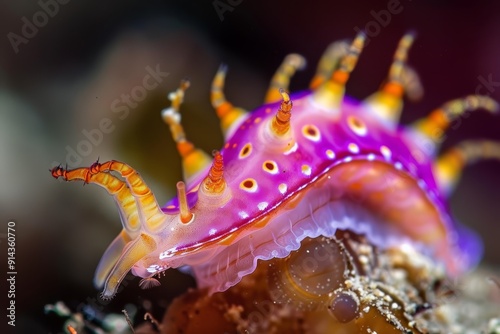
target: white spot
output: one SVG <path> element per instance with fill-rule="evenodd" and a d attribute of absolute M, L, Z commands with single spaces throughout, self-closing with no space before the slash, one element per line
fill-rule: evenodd
<path fill-rule="evenodd" d="M 397 170 L 401 170 L 403 167 L 401 163 L 402 162 L 396 162 L 394 165 Z"/>
<path fill-rule="evenodd" d="M 386 160 L 390 160 L 392 153 L 391 151 L 387 146 L 383 145 L 380 147 L 380 151 L 382 155 L 383 155 Z"/>
<path fill-rule="evenodd" d="M 266 202 L 261 202 L 257 205 L 259 209 L 260 210 L 264 210 L 268 207 L 268 203 Z"/>
<path fill-rule="evenodd" d="M 297 142 L 294 142 L 293 146 L 291 148 L 284 152 L 285 155 L 288 155 L 294 152 L 298 149 L 298 145 Z"/>
<path fill-rule="evenodd" d="M 329 159 L 333 159 L 335 158 L 335 154 L 332 150 L 328 149 L 327 151 L 326 149 L 326 155 Z"/>
<path fill-rule="evenodd" d="M 162 253 L 160 253 L 159 258 L 161 260 L 165 258 L 167 258 L 171 257 L 175 254 L 177 249 L 175 248 L 171 248 L 173 249 L 170 249 Z"/>
<path fill-rule="evenodd" d="M 150 273 L 156 273 L 158 270 L 158 265 L 151 265 L 151 266 L 147 268 L 147 271 Z"/>
<path fill-rule="evenodd" d="M 414 253 L 415 249 L 411 244 L 406 241 L 403 241 L 401 245 L 399 246 L 402 251 L 406 253 Z"/>
<path fill-rule="evenodd" d="M 213 228 L 211 228 L 208 233 L 211 237 L 212 236 L 217 232 L 217 229 Z"/>
<path fill-rule="evenodd" d="M 375 160 L 375 154 L 371 153 L 367 156 L 368 161 L 372 161 Z"/>
<path fill-rule="evenodd" d="M 304 175 L 309 176 L 311 175 L 312 170 L 310 166 L 308 165 L 302 165 L 301 170 Z"/>
<path fill-rule="evenodd" d="M 354 159 L 350 156 L 347 157 L 342 160 L 345 162 L 350 162 Z"/>
<path fill-rule="evenodd" d="M 166 119 L 170 118 L 176 123 L 180 123 L 181 119 L 181 118 L 180 114 L 176 112 L 173 108 L 169 107 L 171 108 L 166 108 L 161 111 L 162 118 Z"/>
<path fill-rule="evenodd" d="M 241 218 L 244 219 L 248 218 L 249 217 L 248 213 L 244 211 L 241 211 L 238 213 Z"/>
<path fill-rule="evenodd" d="M 352 153 L 356 154 L 360 152 L 358 145 L 354 143 L 350 143 L 348 146 L 348 150 Z"/>
<path fill-rule="evenodd" d="M 281 183 L 278 187 L 278 188 L 280 192 L 280 193 L 284 195 L 287 191 L 287 185 L 285 183 Z"/>

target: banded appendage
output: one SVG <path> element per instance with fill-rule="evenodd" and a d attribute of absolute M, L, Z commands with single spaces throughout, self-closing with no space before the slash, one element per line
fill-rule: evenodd
<path fill-rule="evenodd" d="M 409 126 L 406 131 L 407 134 L 414 144 L 427 156 L 433 158 L 436 154 L 445 138 L 445 132 L 450 127 L 457 128 L 461 123 L 463 118 L 467 118 L 469 113 L 478 110 L 485 110 L 491 113 L 497 113 L 499 108 L 499 104 L 488 96 L 474 95 L 470 95 L 465 97 L 452 100 L 444 104 L 430 113 L 429 115 L 418 120 Z"/>
<path fill-rule="evenodd" d="M 281 100 L 282 96 L 279 91 L 288 89 L 291 77 L 294 75 L 297 70 L 302 70 L 306 65 L 306 61 L 304 57 L 300 55 L 296 54 L 291 54 L 286 56 L 283 62 L 276 72 L 272 79 L 265 98 L 264 103 L 271 103 L 276 102 Z"/>
<path fill-rule="evenodd" d="M 119 209 L 123 229 L 110 245 L 104 254 L 96 270 L 94 281 L 96 286 L 103 289 L 102 298 L 111 298 L 116 292 L 121 281 L 134 264 L 156 249 L 156 242 L 154 234 L 159 228 L 167 215 L 162 212 L 152 192 L 135 170 L 126 164 L 116 161 L 109 161 L 102 164 L 98 162 L 87 168 L 79 168 L 71 170 L 67 170 L 59 166 L 52 169 L 51 174 L 56 178 L 60 177 L 66 181 L 82 181 L 86 183 L 94 183 L 104 188 L 114 199 Z M 116 172 L 126 180 L 124 181 L 114 176 L 111 172 Z"/>
<path fill-rule="evenodd" d="M 460 117 L 464 117 L 468 113 L 479 109 L 483 109 L 492 113 L 497 113 L 499 109 L 499 106 L 497 102 L 488 96 L 474 95 L 470 95 L 463 98 L 455 99 L 444 104 L 430 113 L 430 115 L 420 120 L 413 124 L 413 128 L 422 134 L 436 144 L 440 144 L 443 134 L 450 126 L 454 121 L 458 121 Z"/>
<path fill-rule="evenodd" d="M 329 80 L 320 85 L 317 89 L 314 90 L 313 97 L 316 103 L 328 110 L 337 110 L 340 106 L 342 100 L 345 93 L 345 85 L 347 82 L 351 73 L 354 69 L 363 48 L 366 37 L 364 33 L 361 33 L 356 36 L 345 55 L 340 60 L 338 68 L 334 70 Z"/>
<path fill-rule="evenodd" d="M 213 193 L 221 193 L 224 189 L 226 185 L 223 175 L 224 167 L 223 158 L 219 151 L 213 151 L 214 160 L 208 174 L 203 183 L 203 188 L 206 192 Z"/>
<path fill-rule="evenodd" d="M 487 140 L 467 140 L 450 149 L 439 157 L 434 164 L 434 172 L 440 188 L 444 194 L 450 194 L 455 187 L 461 175 L 464 168 L 468 165 L 484 159 L 493 159 L 500 160 L 500 142 Z"/>
<path fill-rule="evenodd" d="M 229 201 L 232 197 L 231 189 L 227 185 L 224 175 L 224 163 L 222 154 L 218 151 L 214 149 L 213 153 L 214 159 L 206 177 L 202 182 L 198 190 L 198 200 L 197 204 L 208 208 L 212 207 L 213 208 L 220 207 Z"/>
<path fill-rule="evenodd" d="M 289 95 L 282 89 L 280 89 L 280 93 L 282 97 L 282 101 L 280 106 L 276 114 L 273 118 L 271 125 L 272 130 L 275 135 L 279 136 L 283 136 L 287 134 L 290 130 L 290 126 L 291 112 L 293 105 L 292 101 L 290 99 Z"/>
<path fill-rule="evenodd" d="M 183 172 L 184 180 L 188 183 L 207 167 L 210 165 L 211 160 L 209 156 L 200 149 L 196 148 L 193 143 L 187 140 L 181 121 L 180 107 L 183 101 L 185 92 L 190 84 L 188 80 L 182 80 L 179 87 L 176 91 L 170 93 L 169 98 L 172 102 L 171 107 L 162 110 L 162 117 L 164 121 L 169 127 L 174 141 L 176 142 L 178 151 L 182 159 Z"/>
<path fill-rule="evenodd" d="M 367 98 L 364 102 L 367 107 L 382 120 L 384 124 L 391 128 L 397 127 L 403 104 L 402 98 L 404 93 L 412 100 L 417 100 L 423 95 L 423 89 L 417 74 L 407 63 L 408 52 L 415 38 L 414 33 L 408 33 L 402 38 L 394 55 L 394 59 L 389 71 L 388 78 L 386 82 L 379 91 Z M 315 102 L 327 110 L 336 111 L 340 107 L 345 91 L 345 85 L 355 67 L 364 45 L 365 35 L 360 32 L 350 46 L 344 41 L 333 43 L 322 56 L 315 75 L 310 84 Z"/>
<path fill-rule="evenodd" d="M 391 128 L 396 128 L 398 124 L 403 107 L 403 94 L 405 93 L 414 100 L 419 98 L 423 94 L 423 90 L 417 74 L 407 64 L 408 54 L 416 36 L 412 33 L 407 33 L 400 41 L 394 55 L 393 62 L 390 68 L 387 80 L 380 90 L 365 99 L 364 104 L 374 112 L 381 120 L 385 124 Z"/>
<path fill-rule="evenodd" d="M 349 48 L 349 41 L 338 41 L 329 45 L 327 49 L 322 56 L 318 64 L 315 76 L 313 78 L 310 83 L 310 89 L 315 90 L 320 86 L 327 81 L 333 72 L 337 67 L 344 56 L 347 55 Z"/>
<path fill-rule="evenodd" d="M 282 153 L 287 154 L 287 152 L 292 152 L 296 147 L 296 140 L 295 135 L 292 130 L 291 122 L 293 103 L 288 93 L 284 89 L 280 89 L 279 92 L 282 99 L 277 111 L 271 119 L 267 119 L 262 133 L 267 149 L 276 153 Z"/>
<path fill-rule="evenodd" d="M 210 99 L 211 99 L 211 103 L 216 112 L 216 113 L 220 120 L 220 126 L 226 138 L 231 134 L 231 128 L 234 126 L 239 124 L 244 118 L 247 113 L 244 109 L 235 106 L 231 103 L 227 101 L 223 90 L 227 71 L 227 66 L 221 64 L 214 78 L 212 83 Z"/>

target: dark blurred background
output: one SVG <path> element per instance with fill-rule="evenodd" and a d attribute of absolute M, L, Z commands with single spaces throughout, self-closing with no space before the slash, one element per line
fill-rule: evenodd
<path fill-rule="evenodd" d="M 16 333 L 54 333 L 62 331 L 57 320 L 43 314 L 43 305 L 61 300 L 75 309 L 99 294 L 92 286 L 93 272 L 103 252 L 121 228 L 117 211 L 112 200 L 101 188 L 53 180 L 48 170 L 58 163 L 88 166 L 99 157 L 101 161 L 114 159 L 126 162 L 139 170 L 162 204 L 173 195 L 175 182 L 181 179 L 180 160 L 167 128 L 160 119 L 160 110 L 170 105 L 166 94 L 175 89 L 182 78 L 189 77 L 192 83 L 182 109 L 184 125 L 190 139 L 208 152 L 223 145 L 218 122 L 209 102 L 210 82 L 220 63 L 229 64 L 226 94 L 234 104 L 250 109 L 261 105 L 268 81 L 285 55 L 291 52 L 301 53 L 308 59 L 308 68 L 294 77 L 291 87 L 295 91 L 306 88 L 321 54 L 330 42 L 354 36 L 358 28 L 369 30 L 370 40 L 348 85 L 348 94 L 361 99 L 374 92 L 385 77 L 399 38 L 410 29 L 419 33 L 408 60 L 419 72 L 426 94 L 420 103 L 406 103 L 402 123 L 410 123 L 448 100 L 478 91 L 500 100 L 500 2 L 401 0 L 396 7 L 400 11 L 381 25 L 373 16 L 395 1 L 199 1 L 62 1 L 49 8 L 53 16 L 40 14 L 50 1 L 1 1 L 0 5 L 0 122 L 0 233 L 6 233 L 8 220 L 16 221 L 16 251 Z M 485 243 L 484 264 L 499 267 L 500 162 L 485 162 L 468 168 L 451 200 L 451 207 L 457 219 L 478 231 Z M 139 291 L 136 280 L 104 308 L 104 312 L 119 312 L 125 303 L 142 304 L 145 300 L 170 299 L 194 282 L 188 277 L 170 271 L 160 290 Z M 488 138 L 500 140 L 500 118 L 479 111 L 465 119 L 457 129 L 448 131 L 444 149 L 466 138 Z M 170 73 L 122 118 L 111 110 L 113 102 L 142 84 L 148 66 Z M 85 137 L 82 131 L 97 129 L 102 118 L 109 118 L 113 127 L 97 144 L 90 147 L 80 161 L 66 161 L 69 150 L 76 150 Z M 1 238 L 2 268 L 6 268 L 6 243 Z M 7 301 L 5 284 L 1 283 L 0 301 Z M 41 26 L 34 31 L 22 26 L 35 21 Z M 2 311 L 1 329 L 6 321 Z"/>

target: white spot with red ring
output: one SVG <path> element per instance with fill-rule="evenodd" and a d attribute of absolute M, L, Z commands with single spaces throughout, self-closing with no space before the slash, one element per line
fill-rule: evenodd
<path fill-rule="evenodd" d="M 251 154 L 252 150 L 252 144 L 250 143 L 248 143 L 244 145 L 239 154 L 239 159 L 243 159 L 247 157 Z"/>
<path fill-rule="evenodd" d="M 356 134 L 360 136 L 365 136 L 367 133 L 367 128 L 364 122 L 360 119 L 355 116 L 350 116 L 347 118 L 347 122 L 350 129 Z"/>
<path fill-rule="evenodd" d="M 310 140 L 314 142 L 316 142 L 320 141 L 321 137 L 321 134 L 319 130 L 316 126 L 311 124 L 307 124 L 302 127 L 302 133 L 305 138 Z"/>
<path fill-rule="evenodd" d="M 242 190 L 252 193 L 256 192 L 258 188 L 258 185 L 256 180 L 252 178 L 247 178 L 241 182 L 239 186 Z"/>
<path fill-rule="evenodd" d="M 262 166 L 263 170 L 269 173 L 274 175 L 278 173 L 278 167 L 275 161 L 269 160 L 265 160 Z"/>

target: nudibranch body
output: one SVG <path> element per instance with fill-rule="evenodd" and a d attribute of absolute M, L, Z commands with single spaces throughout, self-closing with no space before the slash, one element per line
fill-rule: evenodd
<path fill-rule="evenodd" d="M 406 128 L 398 124 L 403 92 L 414 98 L 421 94 L 417 76 L 406 63 L 407 53 L 414 36 L 408 33 L 400 42 L 387 80 L 381 90 L 361 103 L 344 96 L 344 87 L 363 47 L 364 35 L 358 35 L 350 46 L 344 42 L 333 43 L 321 60 L 310 90 L 289 95 L 285 90 L 293 73 L 305 64 L 299 55 L 289 55 L 274 76 L 264 105 L 249 114 L 229 104 L 222 91 L 226 68 L 219 68 L 212 87 L 212 102 L 220 118 L 226 141 L 222 149 L 213 153 L 213 160 L 187 140 L 180 122 L 179 109 L 189 82 L 184 81 L 178 90 L 171 94 L 172 106 L 161 113 L 169 127 L 183 159 L 185 182 L 177 183 L 178 196 L 162 207 L 135 170 L 122 162 L 111 161 L 69 171 L 59 167 L 52 170 L 53 176 L 99 184 L 113 195 L 120 209 L 123 230 L 106 251 L 96 271 L 95 284 L 104 288 L 103 297 L 110 298 L 115 294 L 121 281 L 128 272 L 144 278 L 141 284 L 147 287 L 158 283 L 153 277 L 170 268 L 191 266 L 201 287 L 207 287 L 213 292 L 226 290 L 254 271 L 258 261 L 286 257 L 293 251 L 299 249 L 303 240 L 320 236 L 331 237 L 340 229 L 363 235 L 375 246 L 385 248 L 407 244 L 429 254 L 445 265 L 451 275 L 460 273 L 474 265 L 482 251 L 475 236 L 453 222 L 445 201 L 465 164 L 478 158 L 500 156 L 500 144 L 491 142 L 468 142 L 436 158 L 435 156 L 442 133 L 456 117 L 473 109 L 496 111 L 497 104 L 488 97 L 474 95 L 452 101 L 435 110 L 430 116 Z"/>

